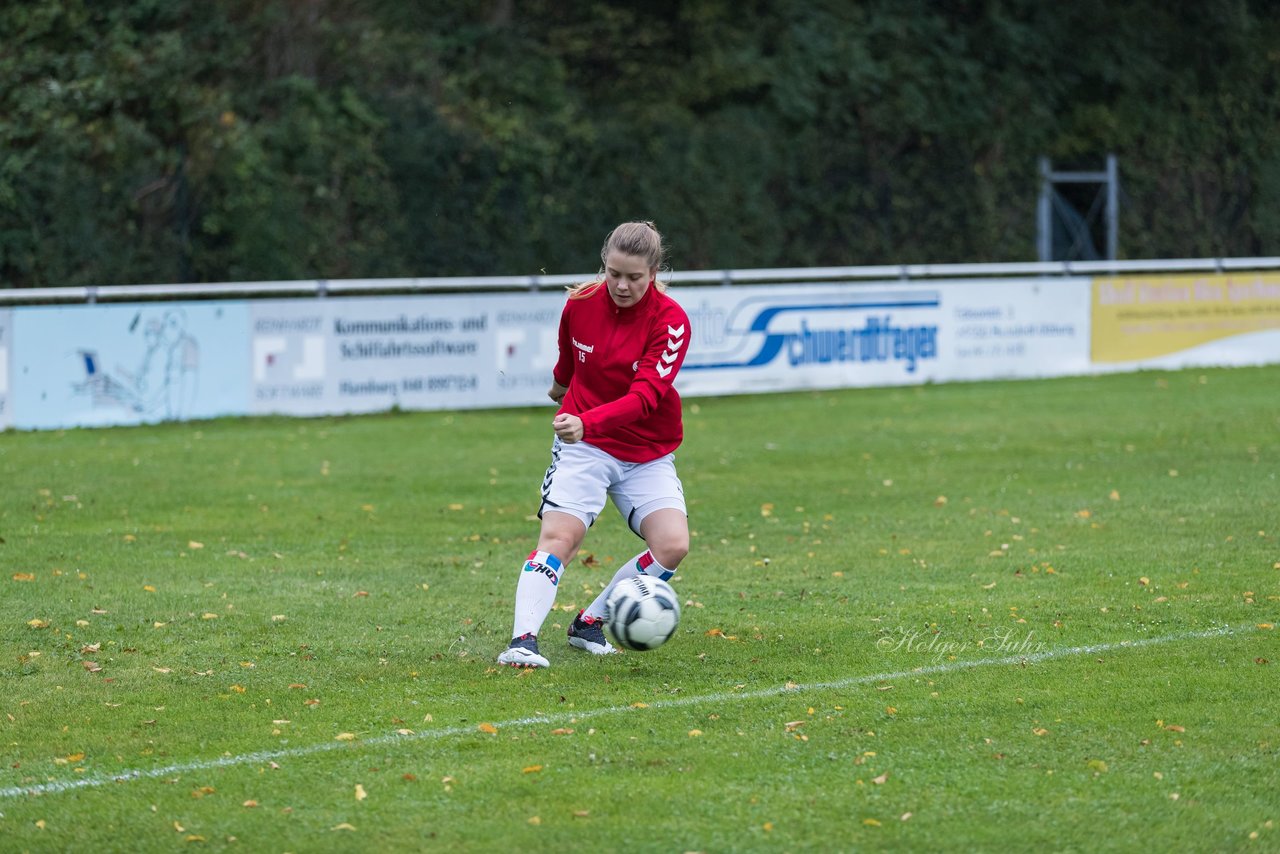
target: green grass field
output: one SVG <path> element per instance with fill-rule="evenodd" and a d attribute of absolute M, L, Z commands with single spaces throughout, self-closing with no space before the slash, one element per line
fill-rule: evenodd
<path fill-rule="evenodd" d="M 0 436 L 0 851 L 562 851 L 579 845 L 629 851 L 1263 851 L 1280 849 L 1280 546 L 1280 367 L 688 400 L 680 470 L 690 502 L 693 547 L 674 582 L 686 607 L 678 636 L 658 651 L 597 658 L 568 648 L 564 628 L 640 543 L 608 510 L 569 569 L 540 640 L 551 669 L 521 672 L 493 664 L 509 637 L 515 577 L 535 539 L 537 490 L 549 456 L 551 408 L 302 420 L 262 419 Z"/>

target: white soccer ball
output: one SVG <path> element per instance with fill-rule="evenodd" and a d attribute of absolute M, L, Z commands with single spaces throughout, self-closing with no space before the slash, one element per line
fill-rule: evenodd
<path fill-rule="evenodd" d="M 679 625 L 680 608 L 676 592 L 667 582 L 643 574 L 617 583 L 606 601 L 606 624 L 614 639 L 623 647 L 638 651 L 651 650 L 665 643 Z"/>

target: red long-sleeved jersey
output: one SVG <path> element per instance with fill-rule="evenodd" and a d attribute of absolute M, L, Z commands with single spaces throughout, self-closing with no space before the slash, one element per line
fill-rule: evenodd
<path fill-rule="evenodd" d="M 652 285 L 636 306 L 618 308 L 603 285 L 586 297 L 567 300 L 559 325 L 559 359 L 552 373 L 556 383 L 568 389 L 559 411 L 576 415 L 583 421 L 584 441 L 625 462 L 647 463 L 677 449 L 683 438 L 681 400 L 672 385 L 684 360 L 691 332 L 686 312 L 675 301 Z"/>

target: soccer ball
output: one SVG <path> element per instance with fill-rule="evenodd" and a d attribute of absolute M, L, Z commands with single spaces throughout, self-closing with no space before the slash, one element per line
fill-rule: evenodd
<path fill-rule="evenodd" d="M 638 651 L 651 650 L 663 644 L 674 632 L 680 620 L 680 608 L 675 590 L 664 581 L 643 574 L 618 582 L 610 593 L 606 604 L 608 629 L 618 643 L 625 648 Z"/>

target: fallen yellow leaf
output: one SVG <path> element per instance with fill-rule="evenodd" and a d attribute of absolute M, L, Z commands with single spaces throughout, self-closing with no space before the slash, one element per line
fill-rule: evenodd
<path fill-rule="evenodd" d="M 27 582 L 31 582 L 35 580 L 35 575 L 32 573 L 14 573 L 12 577 L 14 581 Z"/>
<path fill-rule="evenodd" d="M 539 772 L 543 770 L 543 765 L 532 765 L 523 768 L 521 772 L 526 774 Z"/>
<path fill-rule="evenodd" d="M 1049 734 L 1049 731 L 1046 729 L 1038 727 L 1033 729 L 1033 733 L 1038 736 L 1043 736 Z"/>
<path fill-rule="evenodd" d="M 698 737 L 703 735 L 702 731 L 698 729 L 693 729 L 688 732 L 689 737 Z"/>
<path fill-rule="evenodd" d="M 189 541 L 188 546 L 189 549 L 194 550 L 203 549 L 205 544 L 195 541 Z"/>
<path fill-rule="evenodd" d="M 876 819 L 872 818 L 867 818 L 863 820 L 863 825 L 871 827 L 881 827 L 881 822 Z"/>
<path fill-rule="evenodd" d="M 886 783 L 890 773 L 886 771 L 886 772 L 872 780 L 873 784 L 880 785 Z"/>
<path fill-rule="evenodd" d="M 497 727 L 490 723 L 485 722 L 478 725 L 478 730 L 483 733 L 490 734 L 496 734 L 498 731 Z"/>
<path fill-rule="evenodd" d="M 355 831 L 356 829 L 353 825 L 343 822 L 331 828 L 331 831 Z"/>
<path fill-rule="evenodd" d="M 355 798 L 358 801 L 364 801 L 367 797 L 367 793 L 362 784 L 356 784 L 354 792 Z"/>
<path fill-rule="evenodd" d="M 344 741 L 353 741 L 357 739 L 357 736 L 355 734 L 348 732 L 342 732 L 335 736 L 335 740 Z"/>

